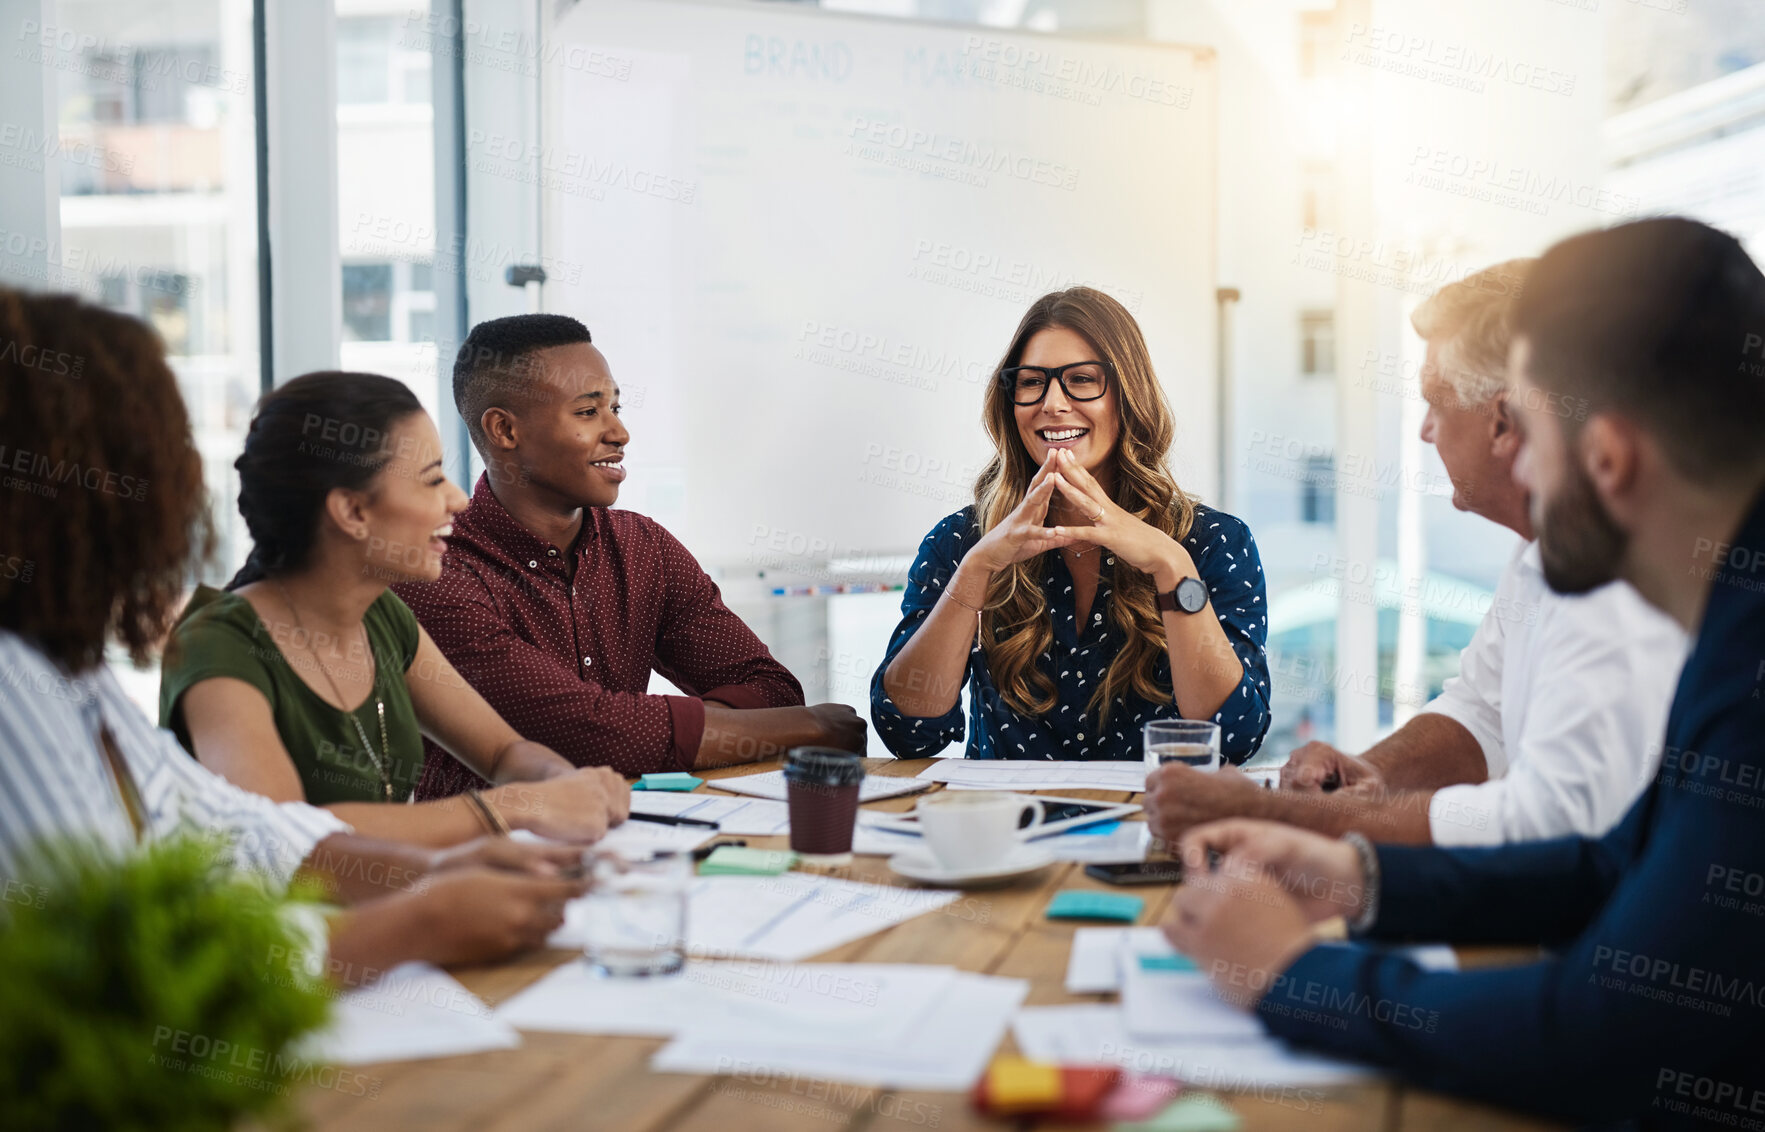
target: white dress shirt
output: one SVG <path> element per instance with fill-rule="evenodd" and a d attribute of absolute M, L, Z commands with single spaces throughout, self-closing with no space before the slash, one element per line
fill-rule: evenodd
<path fill-rule="evenodd" d="M 100 736 L 105 727 L 136 782 L 144 809 L 145 837 L 156 838 L 187 828 L 229 836 L 235 866 L 284 887 L 320 840 L 352 828 L 326 811 L 301 803 L 280 804 L 235 786 L 202 767 L 167 731 L 156 728 L 126 696 L 105 668 L 76 676 L 65 675 L 44 653 L 11 632 L 0 630 L 0 799 L 0 880 L 16 876 L 20 855 L 43 837 L 85 837 L 120 850 L 135 842 L 134 826 L 102 749 Z"/>
<path fill-rule="evenodd" d="M 1433 841 L 1442 846 L 1490 845 L 1571 835 L 1599 836 L 1616 824 L 1652 778 L 1662 754 L 1666 718 L 1689 642 L 1675 623 L 1645 602 L 1627 583 L 1615 582 L 1581 596 L 1558 595 L 1545 583 L 1536 542 L 1519 547 L 1498 585 L 1492 605 L 1460 659 L 1460 672 L 1424 710 L 1448 716 L 1467 728 L 1480 745 L 1487 764 L 1488 782 L 1447 787 L 1435 793 L 1428 809 Z"/>

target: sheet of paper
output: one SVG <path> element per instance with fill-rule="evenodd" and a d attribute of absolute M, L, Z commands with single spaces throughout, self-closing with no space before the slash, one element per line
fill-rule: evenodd
<path fill-rule="evenodd" d="M 688 794 L 678 794 L 641 792 L 632 794 L 632 811 L 686 817 L 718 822 L 720 828 L 714 832 L 724 835 L 784 835 L 788 833 L 788 805 L 782 801 L 697 792 Z"/>
<path fill-rule="evenodd" d="M 715 957 L 747 956 L 788 961 L 802 960 L 960 899 L 956 892 L 864 883 L 792 871 L 775 877 L 696 877 L 689 890 L 687 942 L 691 954 Z M 575 900 L 565 907 L 565 924 L 547 940 L 550 947 L 579 948 L 585 943 L 585 923 L 590 910 L 586 900 Z"/>
<path fill-rule="evenodd" d="M 1013 1033 L 1020 1051 L 1027 1057 L 1064 1063 L 1114 1065 L 1132 1072 L 1180 1079 L 1196 1086 L 1231 1091 L 1276 1087 L 1320 1087 L 1360 1080 L 1375 1074 L 1366 1066 L 1296 1050 L 1266 1035 L 1234 1041 L 1146 1041 L 1129 1034 L 1119 1005 L 1098 1004 L 1022 1008 L 1013 1020 Z"/>
<path fill-rule="evenodd" d="M 1123 864 L 1144 861 L 1152 838 L 1149 827 L 1144 821 L 1121 821 L 1113 831 L 1101 835 L 1078 832 L 1062 834 L 1035 840 L 1034 844 L 1052 851 L 1057 859 L 1088 864 Z"/>
<path fill-rule="evenodd" d="M 1267 789 L 1279 789 L 1280 767 L 1257 767 L 1257 768 L 1243 769 L 1242 773 L 1261 786 Z"/>
<path fill-rule="evenodd" d="M 644 858 L 660 852 L 689 852 L 717 835 L 718 831 L 701 827 L 677 826 L 629 820 L 608 832 L 593 848 L 633 859 Z M 523 830 L 515 830 L 510 839 L 535 843 L 550 843 L 547 839 Z M 633 797 L 671 797 L 665 794 L 640 794 Z"/>
<path fill-rule="evenodd" d="M 1066 977 L 1066 990 L 1070 993 L 1111 993 L 1119 990 L 1121 983 L 1121 959 L 1125 949 L 1131 948 L 1135 954 L 1176 954 L 1157 927 L 1135 927 L 1127 928 L 1089 927 L 1077 929 L 1074 934 Z"/>
<path fill-rule="evenodd" d="M 876 1034 L 879 1041 L 908 1041 L 917 1024 L 957 976 L 955 968 L 904 964 L 783 964 L 759 960 L 739 962 L 690 962 L 681 974 L 669 977 L 620 979 L 598 976 L 585 962 L 566 963 L 502 1005 L 496 1012 L 499 1019 L 523 1030 L 675 1037 L 786 1037 L 818 1034 L 834 1040 L 855 1029 Z"/>
<path fill-rule="evenodd" d="M 783 801 L 788 797 L 782 770 L 754 774 L 712 780 L 707 783 L 708 788 L 740 794 Z M 921 777 L 892 777 L 867 774 L 860 786 L 860 802 L 867 802 L 914 793 L 928 788 L 930 783 Z"/>
<path fill-rule="evenodd" d="M 1141 792 L 1144 788 L 1146 765 L 1139 761 L 1055 761 L 952 758 L 938 761 L 921 772 L 919 779 L 944 783 L 954 789 L 1042 790 L 1082 789 Z"/>
<path fill-rule="evenodd" d="M 641 858 L 663 852 L 689 852 L 717 835 L 717 831 L 701 827 L 675 826 L 629 820 L 609 831 L 601 841 L 596 843 L 595 848 L 630 858 Z"/>
<path fill-rule="evenodd" d="M 684 1037 L 663 1048 L 652 1058 L 651 1069 L 664 1072 L 781 1075 L 909 1089 L 961 1092 L 969 1089 L 991 1059 L 1029 985 L 1024 981 L 959 972 L 916 1026 L 910 1040 L 883 1041 L 855 1026 L 834 1039 L 810 1035 L 782 1037 L 733 1036 L 725 1038 Z"/>
<path fill-rule="evenodd" d="M 633 811 L 689 817 L 719 822 L 718 835 L 757 836 L 787 836 L 789 832 L 788 803 L 769 799 L 704 793 L 683 794 L 637 793 L 632 796 Z M 874 811 L 860 810 L 853 851 L 860 854 L 889 855 L 919 844 L 918 836 L 868 837 L 867 827 L 873 829 L 882 816 Z"/>
<path fill-rule="evenodd" d="M 514 1027 L 495 1017 L 488 1006 L 440 968 L 425 963 L 406 963 L 387 972 L 374 985 L 342 995 L 335 1005 L 332 1023 L 324 1030 L 302 1039 L 295 1054 L 305 1060 L 343 1065 L 430 1058 L 518 1047 L 522 1042 Z"/>
<path fill-rule="evenodd" d="M 898 853 L 921 849 L 924 845 L 923 838 L 916 832 L 906 832 L 893 828 L 869 825 L 864 820 L 864 811 L 860 811 L 860 822 L 855 830 L 852 851 L 857 855 L 892 856 Z"/>
<path fill-rule="evenodd" d="M 1198 971 L 1147 970 L 1137 962 L 1130 962 L 1136 941 L 1129 940 L 1122 950 L 1121 973 L 1122 1008 L 1127 1031 L 1139 1039 L 1182 1042 L 1256 1039 L 1265 1033 L 1258 1018 L 1219 998 L 1204 974 Z"/>

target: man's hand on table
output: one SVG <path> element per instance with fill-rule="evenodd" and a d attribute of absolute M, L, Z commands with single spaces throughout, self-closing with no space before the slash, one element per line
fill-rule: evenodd
<path fill-rule="evenodd" d="M 860 754 L 866 751 L 867 723 L 850 705 L 829 703 L 803 707 L 735 709 L 708 699 L 705 705 L 705 729 L 692 770 L 708 770 L 781 757 L 796 746 L 825 746 Z"/>
<path fill-rule="evenodd" d="M 821 735 L 812 745 L 831 747 L 863 755 L 866 751 L 868 724 L 850 705 L 829 703 L 811 706 L 805 709 L 812 717 Z"/>
<path fill-rule="evenodd" d="M 1223 767 L 1216 772 L 1206 772 L 1174 762 L 1160 767 L 1148 775 L 1143 806 L 1153 833 L 1161 839 L 1174 842 L 1194 826 L 1226 817 L 1261 816 L 1259 805 L 1265 801 L 1266 789 L 1233 767 Z"/>
<path fill-rule="evenodd" d="M 1313 793 L 1339 790 L 1369 797 L 1376 796 L 1384 790 L 1385 782 L 1379 770 L 1366 759 L 1348 754 L 1324 742 L 1312 741 L 1296 749 L 1281 770 L 1280 785 L 1282 789 Z"/>
<path fill-rule="evenodd" d="M 1353 917 L 1359 912 L 1364 890 L 1359 854 L 1347 843 L 1276 823 L 1237 819 L 1200 826 L 1181 839 L 1180 852 L 1186 874 L 1162 930 L 1175 947 L 1196 961 L 1224 999 L 1247 1010 L 1252 1009 L 1280 974 L 1315 941 L 1312 924 L 1337 916 Z"/>

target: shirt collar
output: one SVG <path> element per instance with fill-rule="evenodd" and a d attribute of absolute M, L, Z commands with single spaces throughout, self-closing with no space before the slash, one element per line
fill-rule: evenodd
<path fill-rule="evenodd" d="M 512 560 L 545 562 L 550 557 L 552 545 L 526 528 L 511 515 L 491 488 L 486 474 L 481 474 L 467 509 L 459 514 L 454 521 L 456 538 L 464 534 L 467 540 L 489 553 Z M 595 533 L 594 508 L 584 508 L 584 516 L 577 542 L 577 553 Z M 569 548 L 558 548 L 562 554 Z"/>

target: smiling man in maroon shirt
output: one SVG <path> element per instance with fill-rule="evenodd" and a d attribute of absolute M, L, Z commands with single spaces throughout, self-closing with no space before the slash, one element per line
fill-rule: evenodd
<path fill-rule="evenodd" d="M 481 322 L 462 345 L 454 369 L 455 400 L 487 468 L 466 511 L 456 517 L 439 581 L 395 586 L 452 664 L 514 728 L 581 765 L 605 765 L 625 774 L 710 768 L 755 760 L 800 745 L 827 745 L 863 752 L 866 723 L 845 705 L 805 706 L 800 684 L 722 601 L 717 587 L 682 544 L 649 517 L 612 508 L 626 474 L 621 460 L 630 435 L 619 417 L 618 388 L 584 324 L 561 315 L 529 314 Z M 418 796 L 446 796 L 477 786 L 471 773 L 431 744 Z M 652 670 L 689 694 L 670 697 L 647 694 Z"/>

